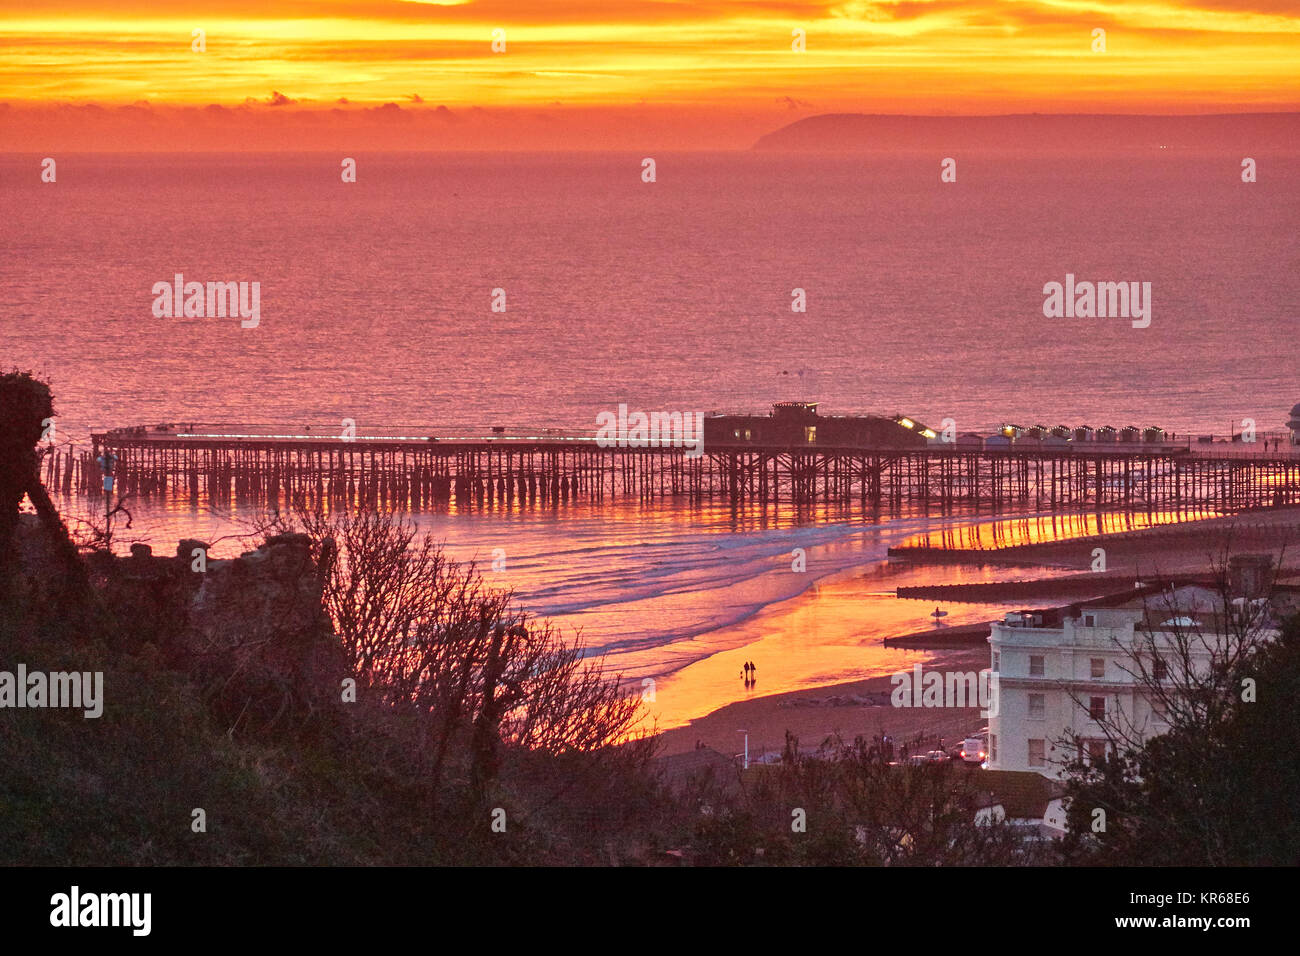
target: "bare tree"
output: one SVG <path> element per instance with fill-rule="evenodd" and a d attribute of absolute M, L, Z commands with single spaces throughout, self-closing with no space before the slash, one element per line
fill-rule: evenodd
<path fill-rule="evenodd" d="M 1144 715 L 1127 712 L 1121 704 L 1093 717 L 1107 739 L 1109 749 L 1119 752 L 1137 752 L 1154 730 L 1177 729 L 1194 732 L 1217 726 L 1239 704 L 1244 666 L 1260 645 L 1276 635 L 1278 623 L 1267 597 L 1234 595 L 1227 551 L 1211 559 L 1212 581 L 1206 589 L 1211 598 L 1190 603 L 1179 597 L 1179 588 L 1168 586 L 1157 595 L 1143 595 L 1143 618 L 1135 625 L 1132 644 L 1112 636 L 1111 647 L 1117 654 L 1117 666 L 1129 679 L 1139 698 L 1164 717 L 1165 728 L 1154 728 Z M 1074 705 L 1087 713 L 1090 706 L 1072 686 L 1061 683 Z M 1263 594 L 1271 593 L 1273 574 L 1260 584 Z M 1070 735 L 1065 740 L 1077 751 L 1078 736 Z"/>
<path fill-rule="evenodd" d="M 636 737 L 642 715 L 639 697 L 620 692 L 618 677 L 607 677 L 602 661 L 584 658 L 580 642 L 567 643 L 549 622 L 535 620 L 514 605 L 512 592 L 488 587 L 474 565 L 454 562 L 428 533 L 423 535 L 409 518 L 365 509 L 331 514 L 299 508 L 292 518 L 274 523 L 281 528 L 300 528 L 312 539 L 314 556 L 327 567 L 323 600 L 357 681 L 391 705 L 424 714 L 430 722 L 429 772 L 435 782 L 442 779 L 455 756 L 465 757 L 472 791 L 481 795 L 498 773 L 501 746 L 520 747 L 551 753 L 591 753 Z"/>
<path fill-rule="evenodd" d="M 1208 863 L 1221 862 L 1235 822 L 1214 808 L 1226 805 L 1228 791 L 1237 784 L 1220 773 L 1222 731 L 1244 704 L 1243 688 L 1261 646 L 1276 637 L 1280 623 L 1269 599 L 1274 575 L 1267 575 L 1256 594 L 1236 594 L 1226 551 L 1211 561 L 1213 571 L 1207 599 L 1188 602 L 1192 591 L 1168 587 L 1143 599 L 1143 619 L 1135 625 L 1132 643 L 1112 639 L 1119 670 L 1129 678 L 1136 699 L 1164 719 L 1154 725 L 1144 713 L 1129 712 L 1120 704 L 1090 716 L 1105 737 L 1107 754 L 1100 760 L 1088 758 L 1080 735 L 1068 731 L 1057 744 L 1077 757 L 1064 761 L 1073 797 L 1086 794 L 1087 812 L 1104 809 L 1110 833 L 1123 829 L 1130 834 L 1177 833 L 1181 842 L 1199 847 L 1199 858 Z M 1153 753 L 1167 769 L 1176 765 L 1180 781 L 1150 779 Z M 1177 799 L 1140 799 L 1142 789 L 1178 787 Z M 1071 807 L 1071 824 L 1078 831 L 1088 822 L 1077 807 Z M 1067 686 L 1068 696 L 1082 711 L 1090 710 L 1082 695 Z"/>

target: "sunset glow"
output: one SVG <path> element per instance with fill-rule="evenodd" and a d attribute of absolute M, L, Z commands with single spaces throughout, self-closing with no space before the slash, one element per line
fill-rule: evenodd
<path fill-rule="evenodd" d="M 1215 0 L 1184 2 L 897 2 L 668 2 L 615 5 L 579 0 L 539 4 L 482 0 L 448 3 L 354 0 L 314 3 L 219 0 L 172 10 L 62 0 L 36 11 L 10 2 L 0 12 L 0 100 L 13 110 L 45 112 L 53 130 L 66 127 L 58 106 L 185 108 L 189 114 L 208 106 L 267 111 L 357 111 L 392 104 L 403 112 L 524 111 L 531 116 L 584 117 L 581 128 L 597 129 L 644 112 L 657 113 L 686 145 L 749 136 L 800 115 L 838 111 L 947 114 L 1015 112 L 1187 112 L 1296 109 L 1295 69 L 1300 13 L 1263 1 L 1256 10 L 1235 10 Z M 1094 50 L 1093 30 L 1105 30 L 1105 52 Z M 191 49 L 195 30 L 203 30 L 204 52 Z M 795 31 L 804 31 L 806 50 L 793 50 Z M 493 52 L 493 36 L 504 40 L 505 50 Z"/>

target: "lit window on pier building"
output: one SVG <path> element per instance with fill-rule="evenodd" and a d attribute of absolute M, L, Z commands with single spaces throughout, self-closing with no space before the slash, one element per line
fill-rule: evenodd
<path fill-rule="evenodd" d="M 746 443 L 771 446 L 833 446 L 907 448 L 925 448 L 934 432 L 914 420 L 905 417 L 893 418 L 871 415 L 821 415 L 818 402 L 782 401 L 773 404 L 770 415 L 713 415 L 705 418 L 705 445 Z"/>

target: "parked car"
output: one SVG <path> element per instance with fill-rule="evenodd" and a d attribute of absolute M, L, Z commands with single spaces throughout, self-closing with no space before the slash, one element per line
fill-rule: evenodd
<path fill-rule="evenodd" d="M 909 756 L 905 763 L 910 766 L 920 766 L 932 763 L 945 761 L 951 759 L 948 754 L 941 750 L 935 750 L 920 754 L 914 754 Z"/>

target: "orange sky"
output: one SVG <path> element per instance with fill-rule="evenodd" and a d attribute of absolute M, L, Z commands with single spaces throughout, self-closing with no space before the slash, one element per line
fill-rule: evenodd
<path fill-rule="evenodd" d="M 1300 2 L 1277 0 L 916 0 L 835 3 L 812 0 L 344 0 L 197 0 L 180 4 L 126 0 L 0 0 L 0 148 L 120 148 L 124 134 L 142 149 L 166 139 L 195 148 L 333 145 L 337 130 L 373 131 L 385 145 L 509 147 L 628 146 L 648 137 L 669 146 L 740 146 L 794 118 L 821 112 L 957 113 L 1040 112 L 1190 112 L 1300 109 Z M 1106 53 L 1092 51 L 1092 30 L 1106 30 Z M 806 52 L 790 49 L 794 29 L 806 31 Z M 506 51 L 492 52 L 493 30 L 505 30 Z M 191 50 L 195 29 L 205 32 L 206 52 Z"/>

